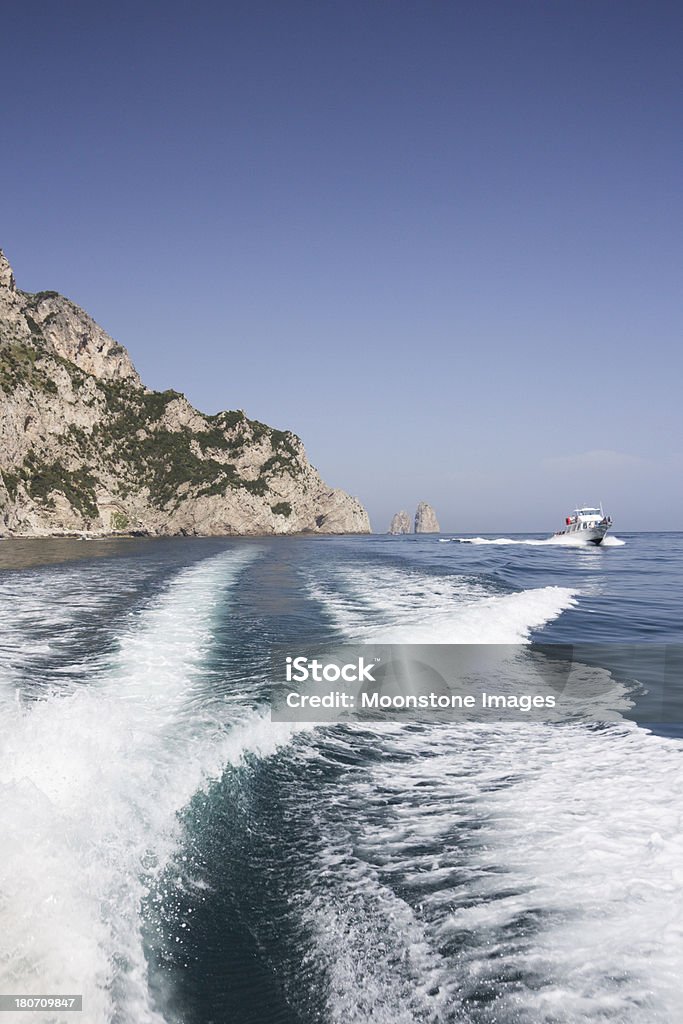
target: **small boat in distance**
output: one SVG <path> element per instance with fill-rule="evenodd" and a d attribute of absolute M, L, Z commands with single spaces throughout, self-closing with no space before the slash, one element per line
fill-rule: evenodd
<path fill-rule="evenodd" d="M 612 520 L 610 516 L 604 514 L 601 504 L 599 508 L 589 507 L 583 507 L 575 509 L 572 515 L 565 517 L 565 528 L 555 533 L 555 537 L 566 536 L 597 545 L 601 544 L 608 530 L 612 525 Z"/>

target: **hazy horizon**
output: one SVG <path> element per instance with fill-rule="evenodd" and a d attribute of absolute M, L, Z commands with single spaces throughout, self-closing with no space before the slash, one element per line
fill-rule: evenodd
<path fill-rule="evenodd" d="M 385 532 L 393 513 L 429 501 L 446 532 L 553 532 L 577 503 L 604 503 L 619 530 L 683 529 L 681 373 L 681 121 L 683 9 L 675 3 L 343 3 L 130 4 L 103 9 L 78 1 L 52 7 L 27 4 L 6 11 L 0 48 L 5 76 L 1 244 L 24 291 L 55 289 L 76 301 L 127 348 L 147 386 L 181 390 L 198 409 L 244 408 L 248 415 L 300 435 L 326 482 L 361 497 L 376 532 Z"/>

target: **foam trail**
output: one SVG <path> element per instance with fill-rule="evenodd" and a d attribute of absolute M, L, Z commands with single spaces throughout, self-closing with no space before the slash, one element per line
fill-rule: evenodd
<path fill-rule="evenodd" d="M 316 959 L 326 967 L 326 1009 L 330 1024 L 414 1024 L 440 1021 L 443 998 L 436 995 L 448 966 L 430 942 L 423 924 L 408 904 L 379 880 L 377 871 L 360 860 L 351 861 L 342 849 L 330 844 L 318 867 L 321 872 L 335 872 L 337 892 L 322 887 L 316 892 L 316 882 L 312 882 L 312 898 L 307 898 L 301 919 L 315 942 Z"/>
<path fill-rule="evenodd" d="M 514 644 L 528 641 L 531 631 L 541 627 L 575 604 L 575 592 L 567 588 L 551 586 L 514 593 L 493 595 L 479 583 L 459 577 L 433 576 L 413 570 L 342 568 L 327 574 L 324 580 L 311 578 L 309 585 L 311 594 L 322 603 L 344 634 L 350 639 L 387 643 L 463 643 Z"/>
<path fill-rule="evenodd" d="M 79 569 L 54 569 L 4 574 L 0 580 L 0 607 L 11 608 L 11 614 L 0 616 L 0 698 L 14 700 L 14 690 L 29 678 L 41 682 L 41 674 L 56 657 L 63 657 L 78 634 L 83 618 L 104 605 L 107 601 L 108 589 L 103 587 L 100 574 L 80 565 Z"/>
<path fill-rule="evenodd" d="M 406 729 L 389 723 L 374 731 L 373 746 L 383 754 L 343 783 L 335 831 L 317 868 L 313 885 L 322 888 L 307 910 L 331 976 L 331 1020 L 360 1022 L 364 1020 L 543 1024 L 671 1024 L 679 1018 L 680 966 L 683 961 L 683 840 L 679 831 L 683 808 L 679 744 L 649 735 L 629 722 L 596 730 L 529 725 L 462 725 Z M 368 729 L 357 726 L 358 744 Z"/>
<path fill-rule="evenodd" d="M 573 729 L 519 735 L 516 745 L 529 766 L 517 784 L 495 792 L 489 806 L 497 821 L 498 858 L 507 876 L 503 883 L 519 890 L 516 912 L 544 907 L 534 956 L 521 946 L 510 951 L 512 967 L 543 975 L 544 985 L 526 993 L 525 1003 L 530 1019 L 544 1021 L 608 1020 L 626 1024 L 671 1024 L 680 1014 L 680 971 L 683 960 L 683 843 L 679 825 L 683 811 L 683 794 L 680 783 L 680 749 L 677 743 L 653 737 L 631 724 L 596 732 Z M 456 926 L 472 927 L 463 916 Z"/>
<path fill-rule="evenodd" d="M 330 843 L 330 859 L 345 864 L 345 900 L 332 893 L 312 903 L 309 913 L 331 976 L 330 1015 L 334 1021 L 397 1020 L 533 1024 L 670 1024 L 680 1016 L 680 972 L 683 961 L 683 842 L 679 831 L 683 813 L 679 745 L 625 722 L 596 728 L 532 725 L 403 727 L 387 723 L 358 726 L 359 737 L 373 731 L 373 762 L 343 786 L 343 821 L 347 836 L 343 855 Z M 551 587 L 495 596 L 464 580 L 403 571 L 344 571 L 311 586 L 346 636 L 399 641 L 480 639 L 524 643 L 531 629 L 548 622 L 573 603 L 571 591 Z M 429 977 L 429 989 L 402 993 L 401 977 Z M 601 670 L 591 669 L 584 682 L 591 689 Z"/>
<path fill-rule="evenodd" d="M 625 545 L 625 541 L 610 535 L 604 538 L 601 545 L 595 545 L 578 536 L 564 535 L 560 536 L 554 536 L 542 539 L 526 539 L 503 537 L 498 538 L 470 537 L 453 538 L 456 542 L 477 545 L 496 545 L 500 546 L 511 545 L 534 546 L 553 546 L 589 549 L 604 547 L 616 547 Z"/>
<path fill-rule="evenodd" d="M 161 1024 L 147 990 L 147 968 L 141 935 L 140 907 L 147 891 L 172 856 L 178 840 L 177 814 L 196 791 L 230 762 L 238 762 L 248 750 L 267 754 L 290 737 L 292 729 L 275 729 L 263 715 L 248 709 L 217 719 L 215 706 L 210 719 L 191 698 L 213 643 L 213 627 L 223 601 L 252 557 L 252 553 L 228 552 L 181 573 L 160 599 L 140 614 L 119 640 L 118 656 L 90 684 L 22 706 L 14 703 L 5 714 L 5 742 L 0 752 L 0 796 L 4 812 L 3 849 L 0 878 L 4 955 L 0 964 L 0 992 L 83 992 L 88 1024 Z M 28 1024 L 34 1015 L 22 1012 L 22 1022 Z"/>

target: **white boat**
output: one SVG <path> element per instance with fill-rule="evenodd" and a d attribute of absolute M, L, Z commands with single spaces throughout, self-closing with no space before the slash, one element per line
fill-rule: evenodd
<path fill-rule="evenodd" d="M 566 517 L 564 529 L 558 531 L 553 535 L 557 537 L 566 536 L 597 545 L 601 544 L 607 532 L 612 525 L 612 518 L 603 512 L 602 505 L 598 508 L 590 507 L 583 507 L 575 509 L 572 514 Z"/>

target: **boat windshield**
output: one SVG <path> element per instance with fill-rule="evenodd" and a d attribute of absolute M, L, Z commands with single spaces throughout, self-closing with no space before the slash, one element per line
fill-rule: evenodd
<path fill-rule="evenodd" d="M 576 510 L 576 514 L 583 515 L 601 515 L 600 509 L 590 508 L 582 508 Z"/>

